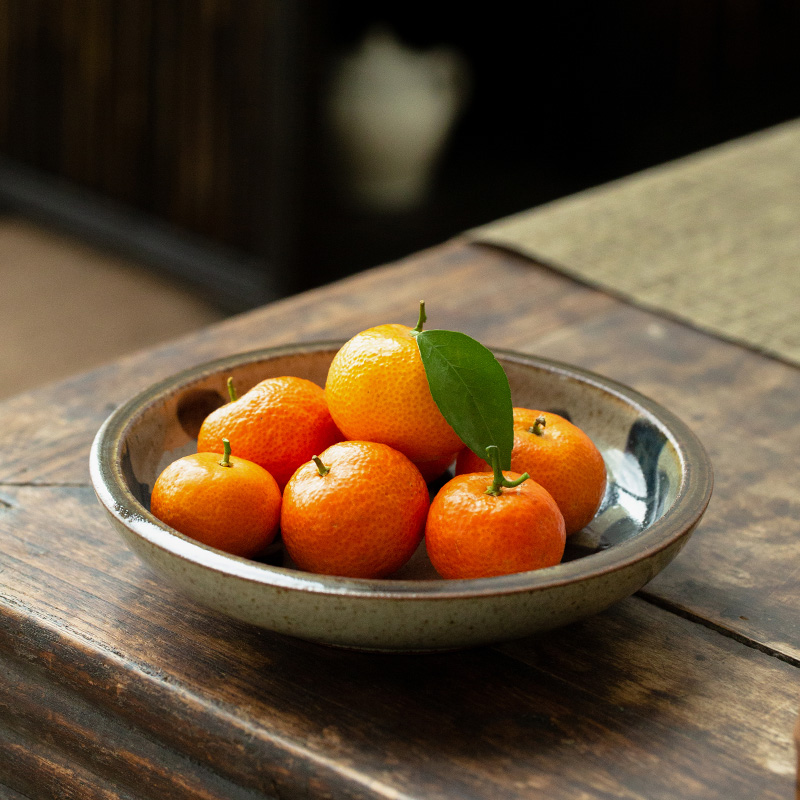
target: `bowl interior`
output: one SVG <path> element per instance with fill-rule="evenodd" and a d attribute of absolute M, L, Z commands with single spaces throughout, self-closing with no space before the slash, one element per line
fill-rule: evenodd
<path fill-rule="evenodd" d="M 681 451 L 665 423 L 632 395 L 595 376 L 541 360 L 499 351 L 497 355 L 508 376 L 514 405 L 555 412 L 570 419 L 590 436 L 604 456 L 609 480 L 599 513 L 589 527 L 569 538 L 564 561 L 586 558 L 639 536 L 672 507 L 685 476 Z M 164 383 L 133 402 L 130 417 L 120 439 L 118 457 L 125 486 L 141 506 L 148 510 L 152 486 L 162 469 L 177 458 L 196 451 L 196 436 L 204 416 L 227 400 L 226 380 L 231 375 L 240 394 L 265 378 L 286 375 L 302 376 L 324 387 L 328 367 L 337 349 L 336 343 L 316 348 L 300 348 L 275 355 L 244 354 L 188 373 Z M 405 579 L 438 579 L 424 553 L 424 543 L 413 559 L 394 577 Z M 268 564 L 292 567 L 278 547 L 263 556 Z"/>

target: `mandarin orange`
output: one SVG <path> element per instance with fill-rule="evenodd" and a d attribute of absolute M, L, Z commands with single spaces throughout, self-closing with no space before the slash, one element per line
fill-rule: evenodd
<path fill-rule="evenodd" d="M 442 458 L 461 449 L 463 445 L 436 405 L 431 395 L 425 370 L 414 334 L 422 329 L 425 310 L 421 310 L 420 321 L 415 329 L 399 324 L 385 324 L 363 331 L 352 338 L 338 351 L 329 369 L 325 390 L 330 411 L 337 425 L 346 438 L 384 443 L 403 453 L 415 462 L 426 462 Z"/>
<path fill-rule="evenodd" d="M 426 523 L 425 538 L 429 559 L 438 573 L 446 579 L 464 579 L 490 577 L 538 569 L 559 564 L 564 552 L 566 537 L 563 517 L 551 495 L 540 485 L 526 476 L 513 472 L 501 473 L 498 460 L 493 474 L 487 472 L 456 475 L 433 498 Z"/>
<path fill-rule="evenodd" d="M 223 452 L 223 435 L 230 440 L 233 450 L 239 457 L 255 462 L 269 471 L 282 489 L 295 470 L 314 455 L 343 438 L 330 415 L 322 388 L 310 381 L 302 378 L 282 376 L 263 380 L 240 397 L 212 412 L 203 422 L 198 437 L 198 452 Z"/>
<path fill-rule="evenodd" d="M 577 532 L 590 523 L 599 509 L 606 488 L 606 470 L 602 456 L 588 435 L 576 426 L 557 414 L 522 408 L 514 408 L 514 442 L 511 459 L 511 469 L 517 472 L 526 472 L 552 495 L 564 516 L 567 536 Z M 477 472 L 488 468 L 486 462 L 467 449 L 457 456 L 456 474 Z"/>
<path fill-rule="evenodd" d="M 159 519 L 176 530 L 200 542 L 235 555 L 251 557 L 267 546 L 276 535 L 280 516 L 281 494 L 276 481 L 265 469 L 249 461 L 230 455 L 230 446 L 226 444 L 224 457 L 214 453 L 197 453 L 180 458 L 165 468 L 155 482 L 151 497 L 151 512 Z"/>
<path fill-rule="evenodd" d="M 346 441 L 334 445 L 298 469 L 286 486 L 281 515 L 281 528 L 284 545 L 292 559 L 301 569 L 317 573 L 360 578 L 381 578 L 400 568 L 413 554 L 421 540 L 429 502 L 427 486 L 417 468 L 401 453 L 383 444 L 357 441 Z"/>

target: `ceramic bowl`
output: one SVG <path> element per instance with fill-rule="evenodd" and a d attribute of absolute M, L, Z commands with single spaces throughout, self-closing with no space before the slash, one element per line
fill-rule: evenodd
<path fill-rule="evenodd" d="M 274 348 L 232 356 L 185 371 L 147 389 L 117 409 L 99 430 L 91 451 L 91 476 L 97 496 L 126 542 L 162 579 L 209 607 L 230 616 L 267 629 L 321 643 L 368 650 L 420 651 L 458 648 L 521 637 L 563 625 L 595 613 L 640 589 L 677 555 L 705 511 L 712 490 L 712 468 L 703 447 L 686 425 L 658 404 L 613 381 L 567 365 L 508 351 L 494 351 L 508 374 L 514 405 L 553 411 L 567 417 L 589 434 L 604 456 L 609 476 L 607 491 L 595 520 L 583 531 L 570 538 L 563 563 L 547 569 L 487 579 L 444 580 L 435 576 L 422 545 L 410 563 L 390 579 L 370 580 L 322 576 L 300 571 L 283 561 L 280 549 L 264 561 L 235 557 L 192 540 L 158 521 L 149 511 L 149 498 L 155 478 L 168 463 L 194 450 L 200 421 L 227 398 L 226 379 L 232 375 L 241 392 L 268 376 L 295 375 L 324 385 L 327 369 L 340 343 L 326 342 Z"/>

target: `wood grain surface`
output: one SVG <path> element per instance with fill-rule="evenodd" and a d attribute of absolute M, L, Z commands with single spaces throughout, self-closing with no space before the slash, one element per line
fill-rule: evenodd
<path fill-rule="evenodd" d="M 800 692 L 797 571 L 799 502 L 791 485 L 800 459 L 799 370 L 630 306 L 502 251 L 455 241 L 401 262 L 243 315 L 171 344 L 1 404 L 0 415 L 0 657 L 5 674 L 0 691 L 0 782 L 31 798 L 48 797 L 355 798 L 776 798 L 789 796 L 796 780 L 792 733 Z M 206 611 L 159 582 L 126 548 L 106 521 L 88 483 L 89 442 L 110 409 L 153 381 L 213 357 L 273 344 L 348 336 L 375 323 L 413 319 L 421 296 L 428 304 L 429 326 L 463 330 L 486 343 L 571 362 L 629 384 L 667 406 L 691 425 L 709 450 L 716 472 L 715 496 L 693 538 L 675 562 L 639 594 L 596 617 L 553 633 L 492 648 L 420 657 L 367 655 L 329 649 L 254 629 Z"/>

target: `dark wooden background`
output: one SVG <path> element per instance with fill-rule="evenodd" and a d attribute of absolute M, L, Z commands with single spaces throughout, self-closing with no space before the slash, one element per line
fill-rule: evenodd
<path fill-rule="evenodd" d="M 3 43 L 0 78 L 5 101 L 0 106 L 0 140 L 4 154 L 207 235 L 250 249 L 259 244 L 256 208 L 265 209 L 269 176 L 266 172 L 271 105 L 268 56 L 273 51 L 277 17 L 273 2 L 170 0 L 121 0 L 8 0 L 0 4 Z"/>
<path fill-rule="evenodd" d="M 792 117 L 800 113 L 800 57 L 796 42 L 800 27 L 800 4 L 793 0 L 713 0 L 657 0 L 532 4 L 524 18 L 515 3 L 493 3 L 491 13 L 434 15 L 425 4 L 388 2 L 367 10 L 362 4 L 263 0 L 0 0 L 0 157 L 49 180 L 57 178 L 123 204 L 142 226 L 154 219 L 247 256 L 270 290 L 285 295 L 443 240 L 464 229 Z M 472 98 L 453 135 L 431 198 L 421 207 L 394 213 L 350 209 L 339 200 L 321 114 L 326 76 L 337 54 L 349 47 L 375 22 L 387 23 L 408 44 L 421 47 L 448 42 L 466 55 L 472 71 Z M 18 174 L 0 172 L 0 199 L 13 208 Z M 267 297 L 251 292 L 253 304 Z M 224 263 L 209 268 L 224 273 Z"/>

